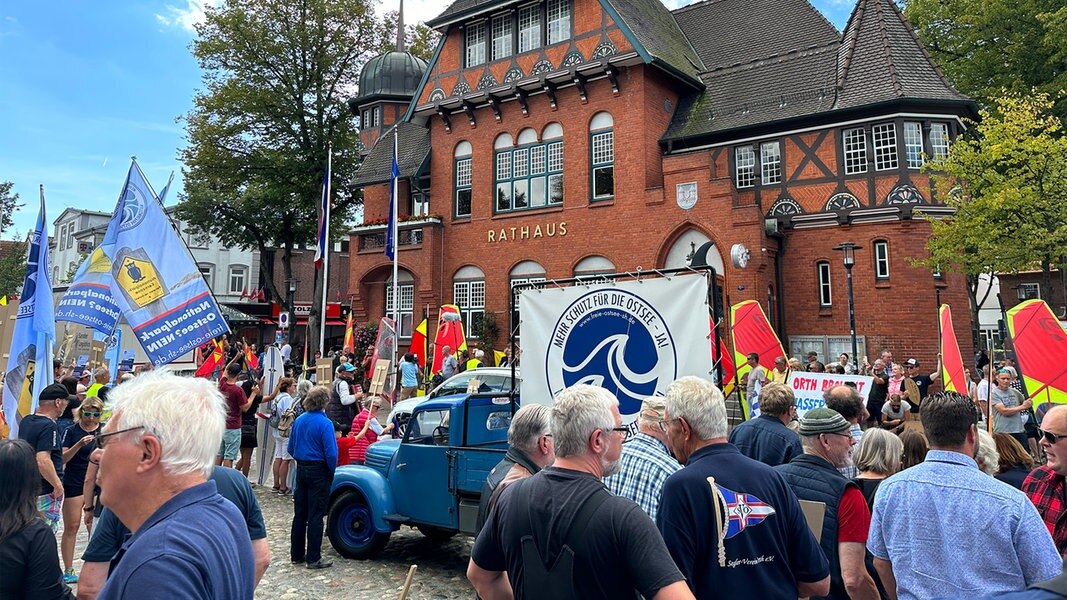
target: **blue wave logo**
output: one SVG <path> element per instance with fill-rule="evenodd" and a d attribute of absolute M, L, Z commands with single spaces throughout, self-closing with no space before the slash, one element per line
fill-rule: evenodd
<path fill-rule="evenodd" d="M 546 361 L 546 373 L 552 395 L 574 384 L 590 384 L 605 388 L 618 398 L 623 416 L 637 413 L 644 398 L 662 392 L 676 377 L 676 357 L 673 339 L 659 314 L 652 306 L 636 295 L 614 288 L 602 288 L 584 295 L 572 303 L 562 314 L 553 331 Z"/>
<path fill-rule="evenodd" d="M 147 213 L 146 194 L 131 181 L 128 184 L 123 193 L 120 229 L 124 231 L 134 228 L 143 221 Z"/>

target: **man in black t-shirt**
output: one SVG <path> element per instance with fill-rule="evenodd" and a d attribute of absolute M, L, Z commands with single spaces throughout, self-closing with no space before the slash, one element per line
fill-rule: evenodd
<path fill-rule="evenodd" d="M 482 597 L 553 598 L 612 599 L 634 597 L 635 590 L 648 599 L 664 600 L 693 598 L 654 524 L 641 508 L 631 500 L 611 495 L 600 479 L 617 472 L 625 430 L 615 399 L 605 389 L 588 385 L 575 385 L 560 392 L 553 403 L 551 428 L 556 452 L 555 464 L 504 490 L 475 543 L 466 575 Z"/>
<path fill-rule="evenodd" d="M 927 396 L 934 381 L 940 379 L 942 368 L 940 352 L 937 356 L 938 362 L 936 370 L 928 375 L 919 373 L 919 363 L 916 359 L 911 358 L 904 362 L 905 372 L 905 376 L 913 381 L 918 389 L 919 395 L 919 403 Z M 919 413 L 919 404 L 914 404 L 911 412 L 915 413 Z"/>
<path fill-rule="evenodd" d="M 42 389 L 35 414 L 24 417 L 19 424 L 18 437 L 28 442 L 34 449 L 39 470 L 41 474 L 41 486 L 38 501 L 38 509 L 45 513 L 44 517 L 54 531 L 58 528 L 59 518 L 58 505 L 63 499 L 62 470 L 62 441 L 56 419 L 62 414 L 70 398 L 76 400 L 77 396 L 71 396 L 63 384 L 52 384 Z M 44 511 L 51 504 L 55 504 L 52 510 Z"/>

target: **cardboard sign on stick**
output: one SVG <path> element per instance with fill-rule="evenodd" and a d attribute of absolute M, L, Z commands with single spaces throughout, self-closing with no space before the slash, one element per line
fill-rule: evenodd
<path fill-rule="evenodd" d="M 390 374 L 391 361 L 387 359 L 378 359 L 374 365 L 374 370 L 369 392 L 373 395 L 379 395 L 386 392 L 385 387 Z"/>

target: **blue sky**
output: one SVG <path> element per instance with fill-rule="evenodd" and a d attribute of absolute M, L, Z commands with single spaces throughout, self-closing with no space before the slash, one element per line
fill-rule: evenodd
<path fill-rule="evenodd" d="M 36 223 L 39 183 L 45 186 L 49 224 L 67 207 L 110 212 L 115 206 L 132 154 L 158 191 L 173 170 L 176 178 L 167 204 L 173 204 L 182 185 L 178 150 L 185 145 L 183 126 L 175 120 L 189 111 L 195 91 L 201 86 L 200 71 L 189 49 L 194 36 L 192 25 L 202 16 L 204 0 L 109 0 L 102 2 L 71 0 L 58 4 L 16 0 L 0 6 L 0 181 L 11 181 L 24 206 L 15 216 L 15 224 L 3 237 L 23 236 Z M 406 22 L 424 21 L 439 13 L 447 0 L 406 0 L 405 7 Z M 841 30 L 855 2 L 851 0 L 816 0 L 812 2 Z M 671 9 L 691 3 L 687 0 L 665 0 Z M 394 10 L 395 0 L 391 0 L 378 11 Z"/>

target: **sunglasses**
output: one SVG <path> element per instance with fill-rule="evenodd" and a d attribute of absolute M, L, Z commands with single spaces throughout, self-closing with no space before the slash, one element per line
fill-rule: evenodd
<path fill-rule="evenodd" d="M 1043 440 L 1050 444 L 1055 444 L 1059 441 L 1063 439 L 1067 438 L 1067 435 L 1058 435 L 1045 430 L 1039 430 Z"/>
<path fill-rule="evenodd" d="M 94 412 L 83 411 L 80 415 L 84 418 L 100 418 L 101 414 L 102 413 L 98 411 Z"/>

